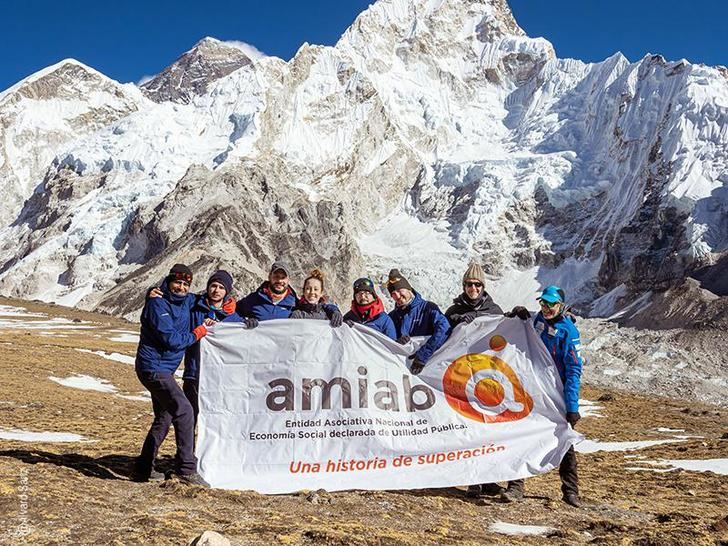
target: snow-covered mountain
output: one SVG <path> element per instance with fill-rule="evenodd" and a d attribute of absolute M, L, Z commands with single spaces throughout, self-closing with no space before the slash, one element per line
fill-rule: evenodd
<path fill-rule="evenodd" d="M 532 302 L 539 284 L 560 283 L 582 311 L 597 315 L 644 311 L 656 292 L 679 287 L 695 269 L 706 275 L 728 248 L 728 71 L 650 55 L 632 64 L 619 53 L 598 64 L 558 58 L 547 40 L 525 36 L 503 0 L 379 0 L 358 17 L 333 48 L 304 44 L 288 63 L 272 56 L 254 59 L 227 43 L 206 38 L 140 89 L 116 83 L 77 62 L 66 62 L 37 73 L 0 95 L 0 181 L 12 197 L 0 204 L 0 293 L 128 313 L 140 308 L 142 288 L 156 282 L 175 261 L 190 262 L 202 278 L 219 265 L 235 272 L 240 293 L 253 288 L 275 257 L 286 256 L 301 274 L 318 265 L 330 273 L 332 293 L 345 302 L 350 281 L 365 273 L 381 279 L 391 267 L 400 267 L 422 293 L 444 305 L 458 292 L 461 275 L 470 259 L 482 260 L 493 280 L 488 289 L 503 306 Z"/>

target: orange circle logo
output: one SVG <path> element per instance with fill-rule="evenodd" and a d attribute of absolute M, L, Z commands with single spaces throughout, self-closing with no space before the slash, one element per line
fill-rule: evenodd
<path fill-rule="evenodd" d="M 533 408 L 533 401 L 510 366 L 496 356 L 484 354 L 467 354 L 452 362 L 443 376 L 443 388 L 449 405 L 461 415 L 482 423 L 494 423 L 520 420 L 530 414 Z"/>
<path fill-rule="evenodd" d="M 506 348 L 507 342 L 503 336 L 499 335 L 495 335 L 490 338 L 489 342 L 489 346 L 492 350 L 496 351 L 500 351 Z"/>

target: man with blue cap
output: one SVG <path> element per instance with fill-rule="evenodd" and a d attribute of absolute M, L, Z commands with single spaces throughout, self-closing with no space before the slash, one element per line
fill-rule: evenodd
<path fill-rule="evenodd" d="M 579 409 L 579 400 L 580 382 L 583 363 L 580 353 L 581 345 L 579 332 L 572 317 L 566 314 L 565 293 L 559 286 L 551 285 L 544 289 L 538 300 L 541 309 L 534 320 L 534 327 L 539 334 L 558 370 L 563 384 L 566 409 L 566 419 L 573 428 L 580 418 Z M 573 445 L 565 455 L 559 467 L 559 473 L 561 478 L 563 499 L 567 504 L 577 507 L 581 505 L 578 490 L 577 463 Z M 501 495 L 502 501 L 511 502 L 523 499 L 524 480 L 510 481 L 507 488 Z M 506 315 L 522 318 L 529 313 L 522 307 L 516 307 Z"/>

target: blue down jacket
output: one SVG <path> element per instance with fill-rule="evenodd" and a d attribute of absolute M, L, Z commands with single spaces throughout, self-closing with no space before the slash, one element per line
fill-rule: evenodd
<path fill-rule="evenodd" d="M 268 293 L 268 282 L 266 281 L 256 290 L 238 302 L 236 309 L 237 314 L 245 318 L 253 317 L 260 321 L 289 318 L 296 305 L 298 299 L 294 290 L 289 287 L 289 292 L 281 301 L 275 304 Z"/>
<path fill-rule="evenodd" d="M 542 341 L 548 350 L 559 372 L 563 385 L 567 412 L 579 412 L 579 401 L 580 382 L 583 364 L 580 352 L 581 347 L 579 331 L 571 319 L 562 315 L 555 321 L 547 321 L 540 311 L 534 320 L 534 327 L 540 335 Z"/>
<path fill-rule="evenodd" d="M 197 297 L 194 293 L 183 296 L 172 295 L 166 280 L 160 285 L 164 296 L 147 299 L 141 315 L 141 324 L 140 339 L 137 351 L 135 366 L 137 371 L 150 372 L 173 373 L 179 366 L 186 349 L 196 343 L 197 339 L 191 330 L 200 324 L 191 324 L 191 308 Z"/>
<path fill-rule="evenodd" d="M 426 363 L 435 351 L 441 347 L 449 336 L 451 329 L 448 320 L 435 303 L 423 299 L 418 293 L 414 291 L 414 299 L 404 307 L 398 307 L 389 313 L 395 327 L 397 337 L 406 336 L 431 336 L 427 341 L 415 354 L 422 362 Z"/>

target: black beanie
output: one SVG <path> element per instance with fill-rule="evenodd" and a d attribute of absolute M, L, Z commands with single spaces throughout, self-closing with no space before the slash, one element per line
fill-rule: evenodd
<path fill-rule="evenodd" d="M 223 270 L 218 270 L 209 278 L 207 284 L 207 288 L 209 288 L 210 284 L 214 282 L 218 282 L 224 286 L 226 291 L 226 296 L 230 296 L 232 291 L 233 284 L 233 280 L 231 275 L 227 271 Z"/>
<path fill-rule="evenodd" d="M 389 273 L 389 278 L 387 284 L 387 288 L 390 293 L 403 288 L 408 289 L 413 292 L 414 290 L 406 278 L 400 273 L 398 269 L 392 269 Z"/>
<path fill-rule="evenodd" d="M 353 292 L 355 296 L 358 292 L 365 291 L 371 293 L 375 299 L 378 297 L 376 293 L 374 284 L 372 280 L 368 278 L 358 278 L 353 284 Z"/>
<path fill-rule="evenodd" d="M 170 281 L 180 278 L 184 278 L 187 277 L 186 281 L 191 282 L 193 275 L 191 269 L 187 266 L 183 264 L 174 264 L 169 273 L 167 278 L 169 282 Z"/>

